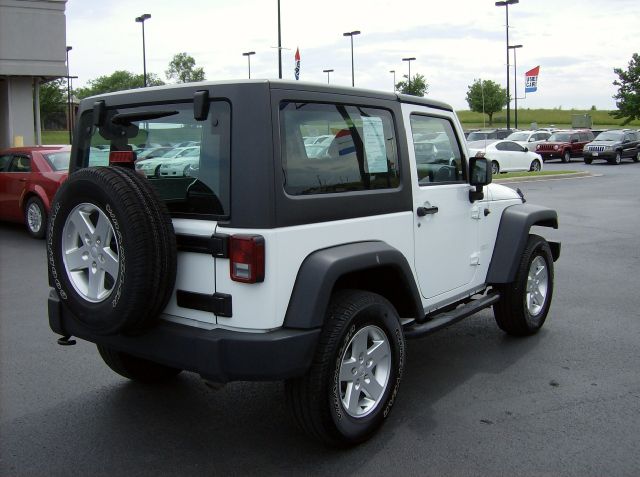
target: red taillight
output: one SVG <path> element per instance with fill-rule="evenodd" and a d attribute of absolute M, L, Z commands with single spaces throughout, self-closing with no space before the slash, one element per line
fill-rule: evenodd
<path fill-rule="evenodd" d="M 265 265 L 265 249 L 264 238 L 259 235 L 234 235 L 230 237 L 229 245 L 230 275 L 232 280 L 245 283 L 257 283 L 264 281 Z"/>

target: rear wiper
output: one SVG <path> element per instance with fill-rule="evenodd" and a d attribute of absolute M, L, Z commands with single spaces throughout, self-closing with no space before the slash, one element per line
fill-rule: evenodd
<path fill-rule="evenodd" d="M 130 125 L 134 122 L 162 118 L 178 114 L 178 111 L 160 110 L 154 111 L 143 111 L 124 113 L 118 113 L 111 118 L 111 123 L 119 125 Z"/>

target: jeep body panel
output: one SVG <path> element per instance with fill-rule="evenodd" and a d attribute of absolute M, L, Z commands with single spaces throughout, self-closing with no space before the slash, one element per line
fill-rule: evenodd
<path fill-rule="evenodd" d="M 387 298 L 399 308 L 405 311 L 401 316 L 422 319 L 423 308 L 412 270 L 403 253 L 383 242 L 377 241 L 352 243 L 319 250 L 309 255 L 303 262 L 297 275 L 294 288 L 292 292 L 284 323 L 286 328 L 311 328 L 323 326 L 325 312 L 336 283 L 342 278 L 352 276 L 359 271 L 358 276 L 344 285 L 351 286 L 364 286 Z M 370 279 L 378 271 L 382 271 L 379 275 L 380 280 Z"/>
<path fill-rule="evenodd" d="M 522 254 L 528 238 L 530 228 L 534 225 L 558 229 L 557 211 L 532 204 L 520 204 L 507 207 L 502 214 L 489 270 L 486 281 L 490 284 L 497 284 L 510 283 L 514 280 L 519 263 L 519 258 Z M 552 246 L 555 261 L 559 256 L 559 244 Z"/>

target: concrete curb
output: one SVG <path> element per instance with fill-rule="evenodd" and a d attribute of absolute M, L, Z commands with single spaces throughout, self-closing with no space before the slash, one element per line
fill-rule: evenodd
<path fill-rule="evenodd" d="M 499 179 L 493 179 L 493 182 L 500 183 L 523 182 L 528 182 L 550 180 L 559 180 L 572 178 L 591 177 L 595 176 L 591 172 L 585 171 L 578 172 L 565 174 L 549 175 L 526 177 L 528 176 Z"/>

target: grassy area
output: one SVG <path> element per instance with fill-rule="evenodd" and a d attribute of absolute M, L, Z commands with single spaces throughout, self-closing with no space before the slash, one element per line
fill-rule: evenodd
<path fill-rule="evenodd" d="M 561 175 L 572 174 L 576 173 L 581 171 L 559 170 L 552 171 L 547 171 L 531 172 L 527 171 L 502 173 L 496 176 L 494 176 L 494 180 L 498 180 L 509 179 L 513 178 L 526 177 L 555 176 Z"/>
<path fill-rule="evenodd" d="M 567 128 L 571 126 L 572 115 L 582 115 L 587 114 L 591 115 L 594 128 L 602 129 L 621 128 L 623 120 L 619 120 L 610 115 L 610 111 L 603 110 L 551 109 L 528 109 L 518 108 L 518 125 L 520 129 L 528 129 L 533 122 L 537 123 L 539 127 L 547 127 L 552 124 L 558 127 Z M 475 128 L 479 128 L 483 127 L 483 115 L 486 120 L 487 127 L 506 127 L 506 109 L 499 113 L 494 114 L 493 119 L 493 124 L 490 126 L 486 115 L 470 111 L 463 110 L 456 112 L 465 129 Z M 640 120 L 636 120 L 623 127 L 632 128 L 640 128 Z M 512 127 L 515 120 L 514 112 L 512 109 L 511 114 Z"/>
<path fill-rule="evenodd" d="M 42 143 L 45 145 L 57 144 L 55 145 L 69 144 L 69 135 L 68 131 L 42 131 Z"/>

